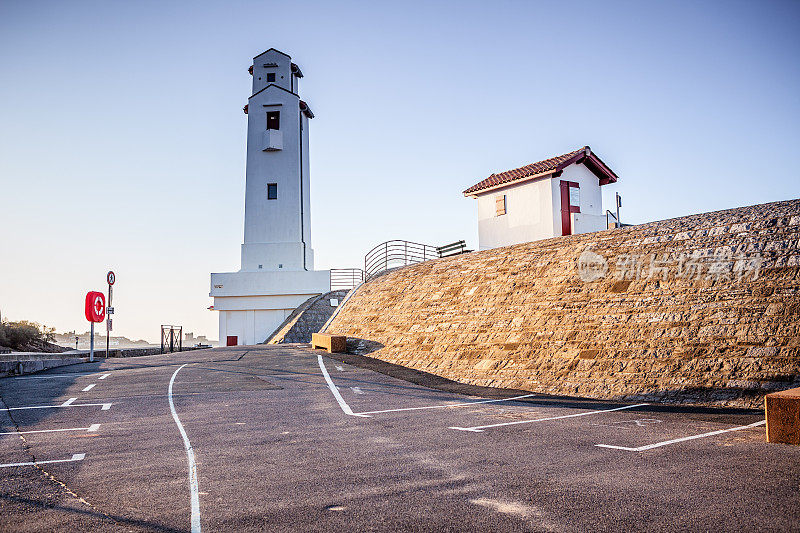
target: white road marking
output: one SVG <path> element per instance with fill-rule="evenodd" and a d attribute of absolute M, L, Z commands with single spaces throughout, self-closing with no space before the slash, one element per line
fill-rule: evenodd
<path fill-rule="evenodd" d="M 89 385 L 83 389 L 82 388 L 82 392 L 86 392 L 90 390 L 97 385 L 95 384 L 91 384 Z"/>
<path fill-rule="evenodd" d="M 99 428 L 101 424 L 94 424 L 89 427 L 60 429 L 40 430 L 17 431 L 11 432 L 4 432 L 0 433 L 0 435 L 9 435 L 22 434 L 41 433 L 60 432 L 75 431 L 79 431 L 96 432 Z"/>
<path fill-rule="evenodd" d="M 98 378 L 100 380 L 102 380 L 110 376 L 112 374 L 107 373 Z"/>
<path fill-rule="evenodd" d="M 73 454 L 70 459 L 50 460 L 30 462 L 16 463 L 0 464 L 0 468 L 8 467 L 29 466 L 33 466 L 37 465 L 55 463 L 68 462 L 79 461 L 85 459 L 85 454 L 81 453 L 79 454 Z"/>
<path fill-rule="evenodd" d="M 345 414 L 353 416 L 366 417 L 370 417 L 370 415 L 360 414 L 354 413 L 342 397 L 337 388 L 332 381 L 323 361 L 321 354 L 317 354 L 318 358 L 318 363 L 329 388 Z"/>
<path fill-rule="evenodd" d="M 335 365 L 335 368 L 339 371 L 344 371 L 344 368 L 343 367 L 339 365 Z"/>
<path fill-rule="evenodd" d="M 464 428 L 466 427 L 449 427 L 449 429 L 473 432 L 483 432 L 485 429 L 504 426 L 540 422 L 577 417 L 610 412 L 645 406 L 650 404 L 645 403 L 604 410 L 598 410 L 566 415 L 545 418 L 530 420 L 516 421 L 479 426 Z"/>
<path fill-rule="evenodd" d="M 709 432 L 707 433 L 680 438 L 638 447 L 626 447 L 601 444 L 597 444 L 594 446 L 605 448 L 636 452 L 644 451 L 668 445 L 691 440 L 708 437 L 724 433 L 742 430 L 764 425 L 766 424 L 766 419 L 752 424 Z"/>
<path fill-rule="evenodd" d="M 359 388 L 361 387 L 350 387 L 353 393 L 362 395 L 365 393 Z"/>
<path fill-rule="evenodd" d="M 466 406 L 478 404 L 491 403 L 505 401 L 510 401 L 533 396 L 535 394 L 529 394 L 525 395 L 510 398 L 487 400 L 482 400 L 478 401 L 452 404 L 446 404 L 430 406 L 403 408 L 382 410 L 357 413 L 361 415 L 372 414 L 416 410 L 431 409 L 453 407 Z"/>
<path fill-rule="evenodd" d="M 191 508 L 191 529 L 192 533 L 201 533 L 201 528 L 199 502 L 199 492 L 197 478 L 197 469 L 193 449 L 186 433 L 181 423 L 176 411 L 173 400 L 173 385 L 178 372 L 189 363 L 180 366 L 173 374 L 170 380 L 168 388 L 168 400 L 171 412 L 183 440 L 186 451 L 189 469 L 190 502 Z"/>
<path fill-rule="evenodd" d="M 638 427 L 645 427 L 649 425 L 654 424 L 662 423 L 662 420 L 656 419 L 638 419 L 634 420 L 630 420 L 613 422 L 603 423 L 594 423 L 590 425 L 596 426 L 617 427 L 621 427 L 634 425 Z"/>
<path fill-rule="evenodd" d="M 112 404 L 111 402 L 107 403 L 93 403 L 77 404 L 71 403 L 77 399 L 75 398 L 71 398 L 65 402 L 59 405 L 32 406 L 5 408 L 0 408 L 0 411 L 22 410 L 33 409 L 46 409 L 51 408 L 74 407 L 102 406 L 101 410 L 109 410 Z"/>
<path fill-rule="evenodd" d="M 31 379 L 48 379 L 67 378 L 71 378 L 97 375 L 97 372 L 75 372 L 77 373 L 61 374 L 48 374 L 25 376 L 17 376 L 12 379 L 20 379 L 24 380 Z"/>

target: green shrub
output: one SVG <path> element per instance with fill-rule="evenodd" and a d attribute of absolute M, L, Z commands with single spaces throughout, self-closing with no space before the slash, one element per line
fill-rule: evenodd
<path fill-rule="evenodd" d="M 52 342 L 54 338 L 55 329 L 46 327 L 30 321 L 25 321 L 11 322 L 3 321 L 0 325 L 0 345 L 15 350 L 23 351 L 40 347 L 46 343 Z"/>

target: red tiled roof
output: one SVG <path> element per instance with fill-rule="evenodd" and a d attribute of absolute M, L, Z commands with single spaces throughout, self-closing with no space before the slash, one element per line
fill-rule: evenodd
<path fill-rule="evenodd" d="M 617 176 L 591 152 L 590 147 L 586 146 L 577 150 L 555 157 L 503 172 L 493 174 L 462 192 L 466 195 L 473 195 L 477 192 L 510 183 L 532 176 L 559 172 L 569 165 L 577 161 L 586 160 L 587 166 L 601 179 L 601 185 L 617 181 Z"/>

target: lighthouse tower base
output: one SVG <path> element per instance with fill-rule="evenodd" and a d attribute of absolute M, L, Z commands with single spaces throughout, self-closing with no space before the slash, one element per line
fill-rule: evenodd
<path fill-rule="evenodd" d="M 295 308 L 311 297 L 327 292 L 330 287 L 330 271 L 300 271 L 246 271 L 211 274 L 211 295 L 214 299 L 214 310 L 219 312 L 219 341 L 221 346 L 261 344 L 284 321 Z"/>

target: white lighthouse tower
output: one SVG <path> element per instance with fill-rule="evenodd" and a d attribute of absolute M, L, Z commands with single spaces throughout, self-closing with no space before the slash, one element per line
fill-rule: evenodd
<path fill-rule="evenodd" d="M 250 71 L 253 78 L 252 94 L 245 109 L 248 119 L 244 239 L 241 251 L 241 270 L 233 273 L 212 273 L 210 296 L 214 297 L 214 310 L 219 312 L 220 345 L 247 345 L 263 342 L 295 308 L 310 297 L 329 291 L 330 271 L 313 271 L 314 257 L 311 246 L 308 124 L 313 115 L 308 105 L 299 98 L 299 81 L 303 74 L 289 56 L 275 49 L 270 49 L 254 58 Z"/>

